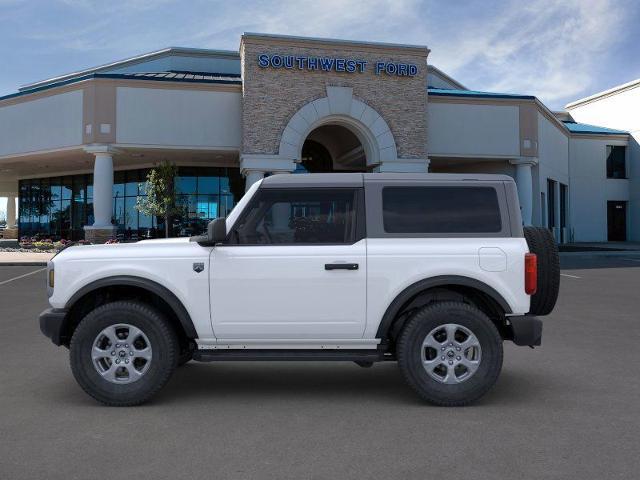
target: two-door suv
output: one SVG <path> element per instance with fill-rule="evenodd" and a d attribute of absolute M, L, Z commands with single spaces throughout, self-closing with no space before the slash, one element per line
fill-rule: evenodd
<path fill-rule="evenodd" d="M 166 384 L 175 368 L 188 361 L 255 360 L 351 361 L 365 368 L 379 361 L 397 361 L 408 383 L 427 401 L 440 405 L 463 405 L 478 399 L 494 385 L 502 367 L 504 339 L 527 347 L 541 344 L 542 322 L 535 315 L 546 315 L 554 308 L 559 288 L 558 251 L 549 230 L 522 226 L 516 187 L 512 177 L 491 175 L 344 173 L 332 174 L 275 175 L 253 184 L 228 217 L 213 220 L 203 236 L 111 245 L 73 246 L 62 251 L 47 265 L 50 308 L 40 315 L 40 330 L 56 344 L 69 347 L 72 372 L 83 390 L 106 405 L 134 405 L 146 401 Z"/>

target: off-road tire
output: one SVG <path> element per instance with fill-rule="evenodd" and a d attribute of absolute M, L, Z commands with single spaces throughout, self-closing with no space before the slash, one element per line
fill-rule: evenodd
<path fill-rule="evenodd" d="M 551 313 L 556 303 L 558 297 L 560 282 L 560 268 L 558 248 L 554 238 L 550 230 L 542 227 L 524 227 L 524 233 L 530 252 L 536 254 L 537 258 L 537 289 L 535 294 L 531 296 L 530 311 L 531 314 L 543 316 Z"/>
<path fill-rule="evenodd" d="M 171 326 L 163 315 L 151 306 L 135 301 L 115 301 L 96 308 L 83 318 L 74 332 L 70 344 L 70 364 L 74 377 L 85 392 L 100 402 L 110 406 L 134 406 L 144 403 L 156 394 L 169 380 L 176 366 L 179 349 L 177 338 Z M 91 356 L 91 351 L 95 340 L 102 330 L 113 324 L 127 323 L 142 330 L 151 344 L 153 356 L 147 372 L 137 381 L 120 385 L 103 379 L 94 366 Z"/>
<path fill-rule="evenodd" d="M 500 373 L 503 359 L 503 350 L 502 339 L 495 325 L 483 312 L 471 305 L 460 302 L 440 302 L 423 307 L 413 314 L 404 326 L 396 345 L 398 364 L 407 382 L 423 399 L 432 404 L 440 406 L 465 406 L 479 399 L 494 385 Z M 465 327 L 475 335 L 481 345 L 481 357 L 479 367 L 471 377 L 457 384 L 444 384 L 431 377 L 422 365 L 422 347 L 424 339 L 433 329 L 449 323 L 454 323 Z"/>

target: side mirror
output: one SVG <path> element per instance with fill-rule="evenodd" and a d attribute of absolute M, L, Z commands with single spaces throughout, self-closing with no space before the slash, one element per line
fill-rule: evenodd
<path fill-rule="evenodd" d="M 208 225 L 207 234 L 209 243 L 214 244 L 220 243 L 225 240 L 227 235 L 226 224 L 226 217 L 221 217 L 211 221 Z"/>

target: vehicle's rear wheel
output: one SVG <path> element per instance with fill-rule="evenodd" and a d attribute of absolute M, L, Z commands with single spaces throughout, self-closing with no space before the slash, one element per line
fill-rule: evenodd
<path fill-rule="evenodd" d="M 537 260 L 537 292 L 531 297 L 530 308 L 530 313 L 536 315 L 547 315 L 552 312 L 558 297 L 560 281 L 560 269 L 558 248 L 554 238 L 550 230 L 542 227 L 524 227 L 524 233 L 530 252 L 536 254 Z"/>
<path fill-rule="evenodd" d="M 471 305 L 460 302 L 443 302 L 425 306 L 412 315 L 403 329 L 397 343 L 397 357 L 400 368 L 409 384 L 415 389 L 422 398 L 435 405 L 448 406 L 463 406 L 480 398 L 493 386 L 501 370 L 503 355 L 502 340 L 496 327 L 484 313 Z"/>
<path fill-rule="evenodd" d="M 73 374 L 84 391 L 99 401 L 111 406 L 131 406 L 140 404 L 148 400 L 167 383 L 177 363 L 178 345 L 175 333 L 163 315 L 150 306 L 134 301 L 119 301 L 103 305 L 90 312 L 80 323 L 73 334 L 70 346 L 70 361 Z"/>

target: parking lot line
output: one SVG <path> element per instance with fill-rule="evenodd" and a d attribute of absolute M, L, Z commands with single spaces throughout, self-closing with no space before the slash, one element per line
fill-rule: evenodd
<path fill-rule="evenodd" d="M 573 278 L 579 279 L 583 277 L 573 275 L 562 273 L 559 274 L 562 276 Z"/>
<path fill-rule="evenodd" d="M 29 276 L 42 271 L 46 270 L 46 267 L 18 276 L 1 282 L 0 281 L 0 286 L 25 277 Z"/>

